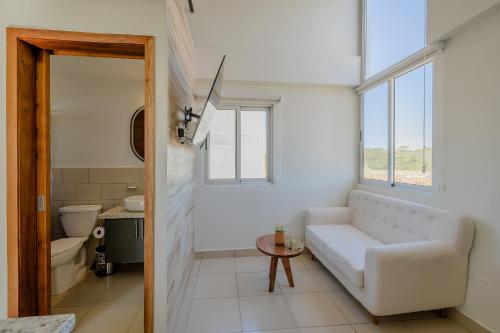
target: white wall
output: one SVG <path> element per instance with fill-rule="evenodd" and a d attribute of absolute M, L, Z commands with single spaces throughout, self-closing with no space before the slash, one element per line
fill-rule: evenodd
<path fill-rule="evenodd" d="M 52 56 L 51 61 L 51 120 L 52 168 L 95 168 L 118 167 L 141 167 L 145 164 L 135 156 L 130 146 L 130 122 L 135 110 L 144 105 L 144 60 L 117 59 L 85 57 L 72 57 Z"/>
<path fill-rule="evenodd" d="M 139 34 L 156 36 L 155 62 L 156 108 L 156 124 L 166 124 L 156 128 L 155 170 L 155 261 L 167 263 L 167 254 L 165 250 L 166 228 L 165 194 L 166 182 L 166 150 L 168 140 L 166 130 L 168 122 L 167 115 L 167 80 L 168 68 L 167 63 L 166 8 L 165 1 L 114 0 L 103 1 L 97 0 L 77 1 L 55 0 L 9 0 L 0 2 L 0 51 L 5 49 L 5 27 L 10 26 L 19 26 L 95 32 Z M 0 317 L 6 316 L 7 299 L 6 250 L 6 163 L 0 163 L 0 245 Z M 154 266 L 155 295 L 154 302 L 155 310 L 154 323 L 155 331 L 163 333 L 166 329 L 166 307 L 167 291 L 165 287 L 167 264 Z M 5 107 L 5 83 L 6 53 L 2 51 L 0 55 L 0 112 L 0 160 L 5 161 L 6 152 Z"/>
<path fill-rule="evenodd" d="M 354 85 L 359 84 L 360 72 L 360 19 L 360 0 L 251 0 L 199 0 L 195 2 L 195 14 L 188 14 L 190 27 L 195 44 L 196 68 L 196 77 L 205 79 L 212 78 L 213 72 L 223 54 L 227 54 L 228 58 L 225 75 L 225 79 L 245 81 L 321 84 Z"/>
<path fill-rule="evenodd" d="M 288 223 L 296 237 L 303 237 L 303 215 L 306 208 L 312 206 L 345 205 L 348 194 L 355 182 L 357 172 L 358 100 L 351 88 L 335 88 L 331 87 L 226 83 L 224 85 L 224 95 L 232 96 L 272 98 L 280 96 L 283 100 L 275 106 L 273 127 L 274 145 L 274 185 L 203 185 L 203 153 L 198 151 L 197 162 L 196 212 L 197 223 L 196 230 L 196 250 L 232 249 L 237 248 L 254 248 L 256 236 L 266 233 L 271 233 L 275 223 Z M 206 93 L 207 86 L 199 84 L 196 91 L 201 94 Z"/>
<path fill-rule="evenodd" d="M 434 111 L 437 122 L 434 132 L 441 138 L 435 147 L 435 161 L 440 167 L 441 171 L 436 177 L 437 183 L 445 186 L 439 191 L 436 187 L 433 192 L 427 194 L 408 191 L 404 192 L 393 189 L 385 189 L 363 186 L 361 188 L 421 202 L 461 212 L 476 219 L 476 234 L 470 259 L 469 282 L 465 305 L 458 309 L 494 332 L 500 332 L 500 196 L 500 129 L 500 42 L 500 9 L 496 9 L 480 21 L 462 30 L 449 40 L 443 55 L 438 58 L 437 69 L 440 74 L 436 83 L 442 92 L 435 97 L 442 103 L 442 108 Z M 491 281 L 493 290 L 489 291 L 478 286 L 477 280 L 480 276 Z"/>
<path fill-rule="evenodd" d="M 489 10 L 500 3 L 500 0 L 427 0 L 427 13 L 428 20 L 427 31 L 427 37 L 429 45 L 439 40 L 445 40 L 461 29 L 478 20 Z"/>
<path fill-rule="evenodd" d="M 349 190 L 355 182 L 357 166 L 358 100 L 351 89 L 338 86 L 352 86 L 360 82 L 360 0 L 254 0 L 200 0 L 195 2 L 195 13 L 187 15 L 194 42 L 196 61 L 197 95 L 207 95 L 209 81 L 214 75 L 222 54 L 227 54 L 223 88 L 223 96 L 238 97 L 283 98 L 274 108 L 274 185 L 206 186 L 203 181 L 203 163 L 202 152 L 197 155 L 196 218 L 196 250 L 253 248 L 257 235 L 271 232 L 275 223 L 289 223 L 297 236 L 302 238 L 304 209 L 312 205 L 344 204 Z"/>

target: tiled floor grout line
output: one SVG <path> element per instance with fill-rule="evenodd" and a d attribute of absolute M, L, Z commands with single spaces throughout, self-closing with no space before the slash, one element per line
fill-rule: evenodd
<path fill-rule="evenodd" d="M 104 291 L 100 297 L 92 304 L 88 304 L 68 306 L 58 306 L 58 305 L 62 300 L 64 297 L 59 300 L 59 301 L 56 305 L 52 306 L 52 308 L 56 308 L 77 307 L 83 307 L 88 306 L 92 307 L 96 305 L 97 305 L 104 295 L 109 289 L 114 282 L 111 279 L 110 285 L 106 287 Z M 98 282 L 99 280 L 100 279 L 94 280 L 88 280 L 87 281 L 85 277 L 83 279 L 77 283 L 72 287 L 64 292 L 65 294 L 69 292 L 72 289 L 83 283 L 94 282 Z M 87 274 L 92 274 L 90 270 Z M 85 315 L 84 316 L 90 311 L 90 308 Z"/>
<path fill-rule="evenodd" d="M 287 296 L 307 293 L 310 294 L 325 294 L 328 298 L 329 302 L 336 308 L 346 321 L 346 323 L 344 324 L 319 326 L 311 326 L 313 327 L 348 326 L 352 328 L 353 332 L 359 333 L 360 331 L 356 329 L 355 325 L 373 325 L 369 322 L 351 323 L 344 312 L 331 298 L 328 294 L 331 292 L 344 292 L 350 295 L 348 291 L 344 289 L 334 290 L 328 290 L 322 287 L 318 277 L 316 277 L 311 271 L 324 270 L 326 269 L 322 267 L 311 267 L 305 264 L 301 258 L 298 258 L 304 266 L 304 269 L 296 269 L 302 271 L 306 271 L 311 275 L 313 280 L 319 285 L 320 289 L 319 291 L 305 291 L 286 293 L 282 290 L 278 282 L 275 287 L 281 291 L 281 294 L 268 294 L 271 295 L 281 295 L 284 299 L 287 307 L 291 314 L 295 324 L 295 329 L 300 332 L 304 328 L 310 328 L 308 327 L 298 327 L 298 325 L 294 314 L 291 309 Z M 236 266 L 236 261 L 238 257 L 233 257 L 234 269 L 234 273 L 236 285 L 236 293 L 238 301 L 239 315 L 241 327 L 242 328 L 241 333 L 250 332 L 254 332 L 257 330 L 250 331 L 245 331 L 243 326 L 242 313 L 240 297 L 265 296 L 265 294 L 259 295 L 261 294 L 241 296 L 238 284 L 238 276 L 245 274 L 253 274 L 266 272 L 266 270 L 248 271 L 238 272 Z M 408 322 L 430 319 L 434 319 L 436 318 L 418 317 L 417 318 L 397 319 L 384 321 L 380 324 L 399 323 L 409 331 L 415 333 L 415 332 L 410 326 Z M 228 298 L 230 297 L 212 297 L 207 299 Z M 187 319 L 189 323 L 191 317 L 191 313 L 190 312 Z M 263 330 L 258 330 L 256 331 L 274 331 L 275 329 Z M 191 301 L 191 307 L 194 300 L 194 297 Z M 326 272 L 331 274 L 327 269 Z M 222 275 L 220 274 L 212 274 L 215 275 Z M 284 329 L 277 329 L 278 330 L 286 330 Z"/>
<path fill-rule="evenodd" d="M 402 321 L 404 326 L 407 327 L 410 332 L 415 332 L 407 322 L 410 320 L 404 320 L 406 321 Z"/>
<path fill-rule="evenodd" d="M 294 321 L 295 327 L 299 331 L 300 331 L 300 327 L 299 329 L 298 324 L 294 314 L 292 310 L 288 301 L 287 297 L 279 285 L 278 286 L 281 291 L 286 304 L 288 309 L 290 312 Z"/>
<path fill-rule="evenodd" d="M 328 294 L 329 293 L 325 292 L 326 295 L 331 304 L 333 304 L 335 307 L 344 318 L 346 320 L 347 324 L 354 328 L 353 325 L 355 323 L 351 323 L 347 316 L 342 310 L 331 298 Z"/>
<path fill-rule="evenodd" d="M 351 326 L 355 332 L 358 332 L 354 326 L 355 325 L 368 325 L 371 323 L 351 323 L 340 307 L 327 295 L 331 303 L 336 307 L 346 320 L 348 324 L 347 325 Z M 410 319 L 406 320 L 396 319 L 395 320 L 391 320 L 385 321 L 383 321 L 387 323 L 394 322 L 401 322 L 404 327 L 408 328 L 409 331 L 414 332 L 411 327 L 407 323 Z M 324 268 L 319 267 L 321 268 L 306 268 L 306 271 L 311 272 L 309 271 L 316 270 L 324 270 Z M 332 291 L 322 290 L 326 295 L 330 292 L 336 292 L 343 291 L 343 290 Z M 318 279 L 313 275 L 315 274 L 311 274 L 313 278 L 318 284 L 319 286 L 319 282 Z M 417 319 L 411 319 L 413 320 L 423 320 L 427 318 L 419 318 Z M 302 264 L 307 267 L 305 263 Z M 331 274 L 328 270 L 327 272 Z M 319 288 L 323 289 L 321 286 Z M 348 293 L 348 291 L 344 291 L 346 292 Z M 300 294 L 300 291 L 299 293 L 296 294 Z"/>
<path fill-rule="evenodd" d="M 141 307 L 139 305 L 137 312 L 131 321 L 129 326 L 126 331 L 128 333 L 133 326 L 134 323 L 136 318 L 138 317 L 141 311 Z M 142 306 L 143 308 L 143 303 Z"/>
<path fill-rule="evenodd" d="M 354 332 L 359 333 L 361 333 L 355 328 L 357 327 L 353 327 L 355 326 L 351 324 L 350 326 L 353 330 Z"/>
<path fill-rule="evenodd" d="M 234 274 L 236 286 L 236 295 L 237 299 L 239 316 L 240 322 L 241 331 L 244 331 L 242 316 L 241 308 L 239 291 L 237 274 L 236 265 L 236 260 L 234 257 L 233 260 L 235 274 Z"/>
<path fill-rule="evenodd" d="M 80 325 L 83 320 L 89 313 L 93 308 L 96 305 L 93 305 L 89 306 L 89 308 L 85 313 L 80 319 Z M 76 321 L 76 315 L 75 317 L 75 330 L 77 327 L 78 323 Z"/>
<path fill-rule="evenodd" d="M 322 268 L 317 268 L 313 269 L 311 268 L 307 268 L 303 271 L 306 271 L 311 274 L 313 280 L 317 283 L 321 290 L 320 291 L 312 292 L 304 292 L 290 293 L 293 294 L 299 294 L 306 293 L 310 294 L 315 293 L 324 293 L 329 301 L 340 313 L 347 323 L 345 324 L 334 325 L 318 326 L 321 327 L 338 326 L 342 326 L 347 325 L 354 329 L 353 330 L 357 332 L 352 323 L 351 324 L 347 317 L 337 304 L 330 298 L 328 294 L 329 290 L 324 290 L 323 288 L 316 277 L 310 272 L 313 270 L 322 270 Z M 303 263 L 305 267 L 307 267 L 303 262 L 301 263 Z"/>
<path fill-rule="evenodd" d="M 223 299 L 228 299 L 237 297 L 239 296 L 218 296 L 216 297 L 209 297 L 197 298 L 193 298 L 194 301 L 202 300 L 206 300 Z M 247 296 L 241 296 L 244 297 L 249 297 Z M 257 296 L 259 295 L 254 295 Z"/>
<path fill-rule="evenodd" d="M 58 301 L 56 305 L 51 308 L 55 309 L 70 308 L 79 309 L 88 308 L 83 315 L 79 318 L 78 322 L 75 327 L 75 330 L 80 325 L 89 314 L 99 306 L 108 306 L 126 304 L 130 304 L 143 305 L 143 303 L 134 300 L 126 301 L 115 301 L 100 303 L 100 302 L 104 297 L 107 292 L 120 280 L 127 277 L 125 276 L 120 276 L 113 278 L 103 282 L 103 278 L 90 279 L 86 276 L 80 281 L 71 288 L 64 292 L 66 294 L 72 289 L 84 283 L 104 283 L 105 287 L 101 295 L 91 304 L 68 305 L 64 306 L 58 306 L 65 297 L 64 296 Z M 141 306 L 138 306 L 137 312 L 135 314 L 128 327 L 126 332 L 128 332 L 133 325 L 135 320 L 139 315 L 141 310 Z M 90 271 L 86 274 L 92 274 L 92 271 Z"/>

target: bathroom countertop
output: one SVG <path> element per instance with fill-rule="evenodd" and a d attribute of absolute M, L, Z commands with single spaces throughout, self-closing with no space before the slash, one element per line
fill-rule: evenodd
<path fill-rule="evenodd" d="M 126 210 L 123 206 L 117 206 L 99 215 L 99 219 L 122 219 L 127 218 L 125 219 L 132 218 L 144 218 L 144 212 L 135 212 Z"/>
<path fill-rule="evenodd" d="M 67 333 L 72 332 L 75 326 L 75 314 L 65 314 L 63 315 L 54 315 L 44 316 L 26 317 L 18 318 L 0 319 L 0 332 L 32 333 Z"/>

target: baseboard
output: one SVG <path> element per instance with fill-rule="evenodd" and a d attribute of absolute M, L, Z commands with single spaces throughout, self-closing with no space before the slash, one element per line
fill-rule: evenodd
<path fill-rule="evenodd" d="M 195 251 L 195 259 L 208 259 L 219 258 L 242 257 L 250 257 L 263 256 L 264 254 L 255 248 L 243 248 L 239 249 L 232 249 L 210 250 Z M 305 248 L 303 253 L 309 253 L 309 249 Z"/>
<path fill-rule="evenodd" d="M 494 333 L 486 328 L 469 317 L 461 312 L 455 309 L 451 309 L 449 314 L 451 319 L 455 321 L 470 332 L 473 333 Z"/>
<path fill-rule="evenodd" d="M 207 259 L 220 258 L 243 257 L 249 257 L 262 256 L 263 254 L 255 248 L 247 248 L 243 249 L 230 249 L 212 250 L 208 250 L 196 251 L 195 255 L 197 259 Z"/>

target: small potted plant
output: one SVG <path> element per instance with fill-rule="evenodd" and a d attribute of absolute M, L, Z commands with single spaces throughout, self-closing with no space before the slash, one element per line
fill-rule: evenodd
<path fill-rule="evenodd" d="M 276 246 L 277 245 L 283 245 L 285 242 L 285 229 L 283 225 L 281 224 L 279 224 L 275 226 L 275 233 L 274 238 Z"/>

